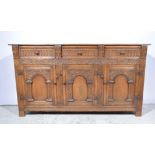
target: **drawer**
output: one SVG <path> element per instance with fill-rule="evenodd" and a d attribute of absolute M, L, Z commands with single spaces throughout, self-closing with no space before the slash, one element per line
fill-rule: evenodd
<path fill-rule="evenodd" d="M 30 58 L 28 57 L 35 58 L 46 58 L 44 57 L 51 58 L 55 58 L 55 51 L 54 46 L 20 46 L 19 49 L 19 56 L 22 58 Z"/>
<path fill-rule="evenodd" d="M 96 46 L 63 46 L 62 49 L 62 57 L 65 58 L 93 58 L 98 56 L 98 47 Z"/>
<path fill-rule="evenodd" d="M 140 57 L 141 49 L 138 45 L 138 47 L 136 46 L 128 47 L 130 46 L 126 47 L 120 46 L 115 47 L 117 46 L 113 47 L 105 47 L 105 57 L 110 57 L 108 58 L 115 57 L 121 57 L 119 58 L 123 57 L 121 58 L 126 57 L 132 57 L 130 58 L 134 57 L 132 58 Z"/>

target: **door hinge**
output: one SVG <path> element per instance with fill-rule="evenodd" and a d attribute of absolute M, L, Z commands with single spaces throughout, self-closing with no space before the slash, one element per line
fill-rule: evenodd
<path fill-rule="evenodd" d="M 23 71 L 18 71 L 17 74 L 18 76 L 23 75 L 24 75 Z"/>
<path fill-rule="evenodd" d="M 137 74 L 137 75 L 142 76 L 144 76 L 144 72 L 142 72 L 138 71 Z"/>

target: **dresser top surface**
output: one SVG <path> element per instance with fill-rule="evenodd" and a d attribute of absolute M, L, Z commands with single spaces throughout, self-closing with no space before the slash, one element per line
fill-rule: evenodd
<path fill-rule="evenodd" d="M 141 43 L 137 44 L 129 44 L 125 43 L 127 44 L 9 44 L 7 45 L 16 46 L 53 46 L 57 45 L 66 46 L 95 46 L 99 45 L 110 46 L 148 46 L 152 44 L 139 44 Z"/>

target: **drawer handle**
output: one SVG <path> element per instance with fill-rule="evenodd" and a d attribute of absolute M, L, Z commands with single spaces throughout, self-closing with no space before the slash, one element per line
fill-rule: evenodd
<path fill-rule="evenodd" d="M 82 56 L 83 54 L 80 52 L 77 53 L 78 56 Z"/>
<path fill-rule="evenodd" d="M 124 52 L 120 52 L 120 55 L 124 56 L 126 54 Z"/>
<path fill-rule="evenodd" d="M 35 52 L 35 55 L 39 56 L 41 54 L 39 52 Z"/>

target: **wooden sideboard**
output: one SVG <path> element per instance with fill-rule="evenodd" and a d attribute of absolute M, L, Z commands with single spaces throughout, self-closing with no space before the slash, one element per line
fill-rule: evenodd
<path fill-rule="evenodd" d="M 15 69 L 17 90 L 19 111 L 19 116 L 24 116 L 26 112 L 34 111 L 69 112 L 131 112 L 136 114 L 136 116 L 141 116 L 142 112 L 143 92 L 145 67 L 147 48 L 148 44 L 65 44 L 61 45 L 57 44 L 54 45 L 50 44 L 39 45 L 11 44 L 13 50 Z"/>

